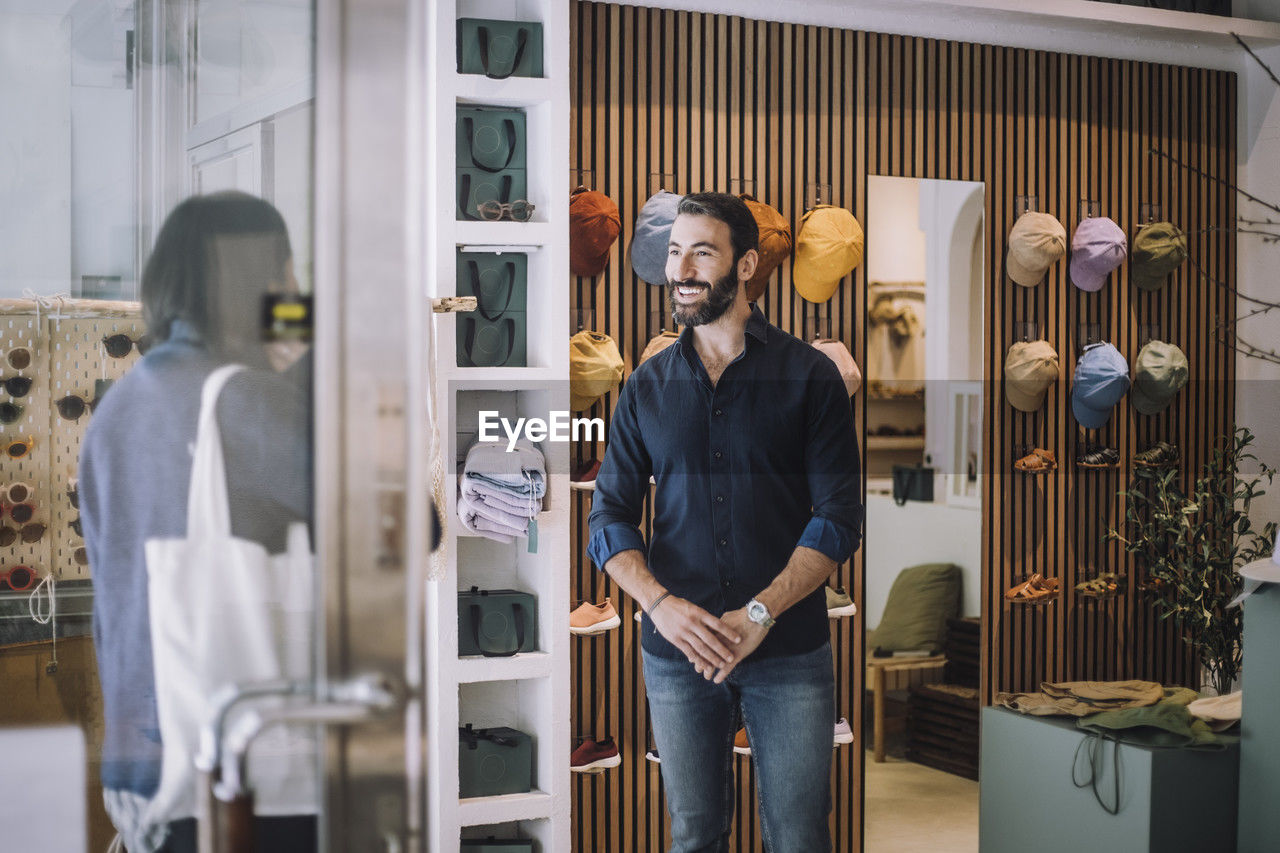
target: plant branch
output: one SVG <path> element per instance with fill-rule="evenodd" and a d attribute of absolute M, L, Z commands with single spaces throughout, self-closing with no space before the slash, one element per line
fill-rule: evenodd
<path fill-rule="evenodd" d="M 1280 206 L 1265 201 L 1249 193 L 1227 180 L 1205 172 L 1198 168 L 1182 162 L 1175 157 L 1152 146 L 1149 152 L 1169 160 L 1181 168 L 1192 172 L 1204 178 L 1227 187 L 1233 190 L 1248 199 L 1279 214 L 1280 214 Z"/>
<path fill-rule="evenodd" d="M 1243 40 L 1237 33 L 1233 32 L 1231 34 L 1235 40 L 1258 64 L 1268 75 L 1277 86 L 1280 86 L 1280 80 L 1272 70 Z"/>

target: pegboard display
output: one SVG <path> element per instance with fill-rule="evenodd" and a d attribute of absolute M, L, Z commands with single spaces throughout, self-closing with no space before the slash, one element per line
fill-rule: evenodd
<path fill-rule="evenodd" d="M 122 376 L 140 357 L 135 345 L 120 359 L 109 356 L 103 339 L 118 333 L 137 341 L 144 331 L 138 303 L 52 299 L 0 299 L 0 382 L 19 376 L 32 380 L 28 392 L 16 397 L 7 383 L 0 385 L 0 407 L 9 402 L 21 408 L 15 421 L 0 424 L 0 523 L 20 531 L 26 524 L 43 524 L 47 528 L 37 541 L 25 542 L 20 532 L 14 543 L 0 547 L 0 572 L 18 564 L 31 566 L 41 579 L 51 572 L 59 580 L 91 578 L 90 566 L 76 561 L 77 550 L 85 543 L 75 528 L 79 515 L 68 492 L 77 471 L 80 447 L 102 380 L 114 381 Z M 31 520 L 16 524 L 8 496 L 10 484 L 21 482 L 30 487 Z M 14 364 L 22 364 L 21 348 L 30 352 L 30 363 L 19 370 Z M 85 410 L 75 418 L 77 404 L 72 398 L 79 397 Z M 23 444 L 30 446 L 26 453 L 16 457 L 9 451 L 19 452 Z M 61 413 L 57 401 L 68 399 Z"/>

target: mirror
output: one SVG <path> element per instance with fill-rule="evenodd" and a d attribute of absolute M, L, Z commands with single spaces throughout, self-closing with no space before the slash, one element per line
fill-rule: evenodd
<path fill-rule="evenodd" d="M 978 694 L 981 572 L 983 391 L 984 185 L 979 183 L 872 176 L 868 180 L 866 358 L 866 511 L 864 617 L 866 659 L 865 736 L 865 850 L 939 849 L 978 850 Z"/>

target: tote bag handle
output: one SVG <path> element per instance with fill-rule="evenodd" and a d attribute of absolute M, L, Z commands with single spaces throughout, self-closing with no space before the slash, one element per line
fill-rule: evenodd
<path fill-rule="evenodd" d="M 482 65 L 485 70 L 486 76 L 492 79 L 505 79 L 511 76 L 519 68 L 528 41 L 529 29 L 524 27 L 519 28 L 517 36 L 517 48 L 509 70 L 504 74 L 497 74 L 490 69 L 489 50 L 489 32 L 487 27 L 481 26 L 477 28 L 477 36 L 479 44 Z"/>
<path fill-rule="evenodd" d="M 189 488 L 188 503 L 187 536 L 192 539 L 196 530 L 201 529 L 229 537 L 231 529 L 229 503 L 223 448 L 217 422 L 217 401 L 224 386 L 233 375 L 244 369 L 244 365 L 230 364 L 215 369 L 207 378 L 203 387 L 192 468 L 193 474 Z M 197 477 L 194 472 L 209 471 L 211 482 L 199 482 L 205 477 Z"/>

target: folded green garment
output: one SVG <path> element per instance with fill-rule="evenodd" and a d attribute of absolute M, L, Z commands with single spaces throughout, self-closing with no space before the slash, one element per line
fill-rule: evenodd
<path fill-rule="evenodd" d="M 1238 737 L 1214 733 L 1205 722 L 1192 716 L 1186 707 L 1199 696 L 1194 690 L 1181 687 L 1163 689 L 1164 697 L 1153 705 L 1100 712 L 1081 717 L 1077 724 L 1079 728 L 1099 734 L 1109 735 L 1121 741 L 1153 747 L 1185 747 L 1220 748 L 1238 741 Z"/>

